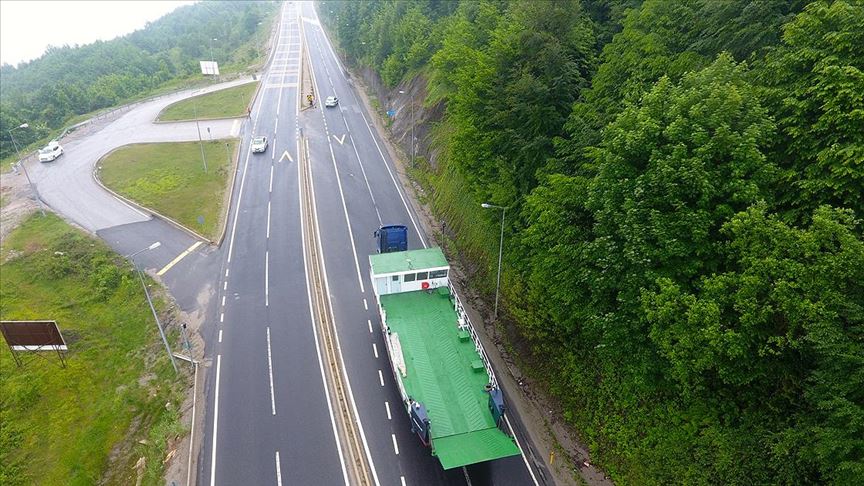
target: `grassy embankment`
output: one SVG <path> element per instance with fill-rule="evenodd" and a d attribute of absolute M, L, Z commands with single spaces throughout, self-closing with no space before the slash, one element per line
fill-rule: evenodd
<path fill-rule="evenodd" d="M 200 149 L 198 142 L 136 144 L 123 147 L 111 153 L 101 162 L 100 179 L 106 186 L 140 204 L 173 219 L 187 227 L 212 240 L 218 237 L 220 219 L 224 213 L 224 194 L 230 179 L 231 164 L 229 158 L 233 158 L 238 143 L 236 139 L 203 142 L 208 169 L 204 172 Z"/>
<path fill-rule="evenodd" d="M 131 266 L 107 247 L 49 214 L 45 217 L 33 216 L 10 234 L 0 250 L 2 281 L 0 288 L 0 318 L 5 320 L 56 319 L 70 348 L 65 370 L 55 355 L 46 353 L 42 359 L 27 355 L 24 366 L 17 368 L 6 345 L 0 346 L 0 415 L 0 484 L 136 484 L 136 463 L 142 456 L 146 459 L 143 484 L 160 484 L 167 442 L 183 431 L 178 408 L 190 379 L 185 370 L 180 378 L 175 375 L 164 350 L 140 284 Z M 159 297 L 155 302 L 165 321 L 167 303 Z"/>
<path fill-rule="evenodd" d="M 183 100 L 168 106 L 158 115 L 157 120 L 165 121 L 195 120 L 197 111 L 197 119 L 209 119 L 246 116 L 247 108 L 259 82 L 252 82 L 208 93 Z"/>

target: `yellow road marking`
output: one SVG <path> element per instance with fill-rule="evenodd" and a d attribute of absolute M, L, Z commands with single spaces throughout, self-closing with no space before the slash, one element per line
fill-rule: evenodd
<path fill-rule="evenodd" d="M 186 250 L 180 254 L 173 260 L 160 270 L 157 272 L 157 276 L 161 276 L 171 269 L 171 268 L 199 246 L 203 242 L 199 241 L 192 245 Z"/>

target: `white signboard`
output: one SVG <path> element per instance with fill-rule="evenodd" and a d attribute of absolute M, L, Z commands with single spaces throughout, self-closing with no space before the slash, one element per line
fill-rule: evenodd
<path fill-rule="evenodd" d="M 218 63 L 214 61 L 200 61 L 201 71 L 203 75 L 214 75 L 218 76 L 220 74 L 219 71 Z"/>

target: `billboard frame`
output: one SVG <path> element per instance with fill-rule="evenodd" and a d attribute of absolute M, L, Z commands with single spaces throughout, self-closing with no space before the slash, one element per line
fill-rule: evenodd
<path fill-rule="evenodd" d="M 3 320 L 0 324 L 0 330 L 19 369 L 23 364 L 20 353 L 56 352 L 63 368 L 66 367 L 65 353 L 68 352 L 68 346 L 56 322 L 52 320 L 29 320 L 25 321 Z"/>

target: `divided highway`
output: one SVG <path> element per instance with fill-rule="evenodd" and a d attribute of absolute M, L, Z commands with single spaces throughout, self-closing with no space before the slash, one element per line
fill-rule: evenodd
<path fill-rule="evenodd" d="M 210 366 L 204 439 L 198 470 L 199 485 L 269 484 L 330 485 L 347 484 L 352 465 L 337 427 L 339 412 L 325 385 L 327 362 L 312 316 L 313 297 L 307 271 L 308 240 L 301 215 L 314 213 L 323 261 L 323 278 L 348 380 L 345 384 L 356 407 L 356 422 L 368 463 L 370 484 L 398 485 L 457 484 L 537 485 L 537 474 L 521 456 L 445 472 L 412 433 L 392 377 L 369 279 L 368 255 L 374 252 L 373 231 L 381 224 L 407 224 L 411 249 L 429 245 L 407 194 L 401 188 L 392 162 L 323 31 L 311 2 L 289 2 L 283 5 L 273 55 L 244 137 L 220 271 L 215 317 L 208 346 Z M 318 101 L 332 94 L 340 98 L 338 107 L 300 110 L 300 81 L 301 41 L 308 49 Z M 266 154 L 252 154 L 247 146 L 251 136 L 263 136 L 271 141 Z M 308 155 L 309 189 L 302 189 L 301 150 Z M 314 195 L 314 212 L 304 205 L 304 196 Z"/>

